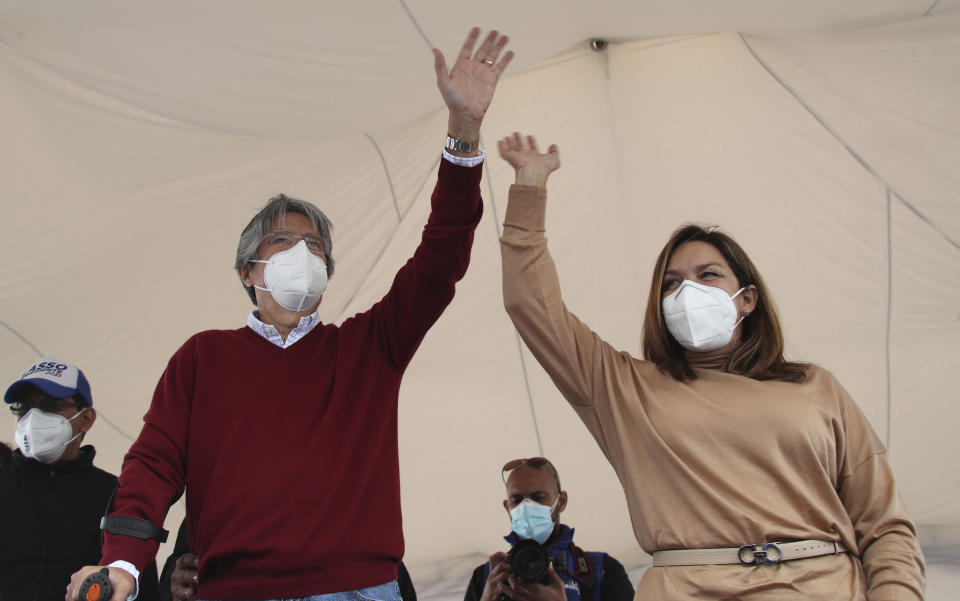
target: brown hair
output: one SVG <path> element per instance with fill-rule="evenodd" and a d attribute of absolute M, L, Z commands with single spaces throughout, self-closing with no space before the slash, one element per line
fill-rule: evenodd
<path fill-rule="evenodd" d="M 686 359 L 684 349 L 667 330 L 661 308 L 664 276 L 670 259 L 675 249 L 686 242 L 701 241 L 712 245 L 723 255 L 738 281 L 738 287 L 756 286 L 759 298 L 755 309 L 741 324 L 741 341 L 727 361 L 725 371 L 759 380 L 780 380 L 800 383 L 806 376 L 807 364 L 786 361 L 783 357 L 783 336 L 777 312 L 771 296 L 756 267 L 742 248 L 733 238 L 714 227 L 705 228 L 691 223 L 675 230 L 658 257 L 653 273 L 643 328 L 642 346 L 644 358 L 656 364 L 663 371 L 680 381 L 697 378 Z"/>

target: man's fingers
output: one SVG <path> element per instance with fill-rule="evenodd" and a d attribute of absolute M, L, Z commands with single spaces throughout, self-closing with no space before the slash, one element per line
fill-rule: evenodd
<path fill-rule="evenodd" d="M 465 60 L 470 60 L 473 53 L 473 48 L 479 36 L 480 31 L 480 27 L 473 27 L 470 31 L 458 55 L 458 60 L 462 59 Z"/>
<path fill-rule="evenodd" d="M 178 585 L 188 586 L 189 587 L 195 584 L 197 576 L 197 572 L 194 570 L 186 568 L 182 569 L 178 568 L 171 577 L 171 583 L 175 583 Z"/>
<path fill-rule="evenodd" d="M 531 594 L 531 590 L 526 584 L 519 582 L 515 582 L 508 594 L 514 601 L 530 601 L 534 598 Z"/>
<path fill-rule="evenodd" d="M 556 572 L 552 564 L 549 567 L 549 578 L 551 582 L 550 587 L 554 588 L 559 587 L 560 591 L 564 591 L 564 584 L 562 580 Z"/>
<path fill-rule="evenodd" d="M 448 78 L 449 78 L 449 74 L 443 54 L 439 49 L 433 47 L 432 51 L 434 55 L 434 64 L 437 77 L 439 82 Z"/>
<path fill-rule="evenodd" d="M 513 58 L 515 53 L 512 51 L 508 51 L 500 61 L 494 66 L 494 70 L 498 78 L 499 78 Z"/>
<path fill-rule="evenodd" d="M 127 597 L 134 592 L 136 585 L 133 576 L 124 570 L 117 568 L 109 568 L 109 575 L 111 583 L 113 587 L 113 594 L 110 601 L 126 601 Z"/>
<path fill-rule="evenodd" d="M 195 589 L 183 586 L 176 586 L 172 588 L 173 599 L 176 601 L 192 601 L 195 597 Z"/>
<path fill-rule="evenodd" d="M 65 601 L 76 601 L 78 597 L 80 587 L 86 577 L 90 574 L 99 570 L 99 566 L 85 566 L 71 575 L 70 583 L 66 587 Z"/>
<path fill-rule="evenodd" d="M 474 55 L 474 58 L 479 61 L 488 60 L 495 60 L 498 52 L 494 42 L 495 42 L 499 34 L 497 30 L 491 30 L 486 37 Z"/>
<path fill-rule="evenodd" d="M 199 559 L 197 555 L 190 553 L 188 553 L 181 556 L 183 560 L 183 566 L 195 570 L 198 566 Z"/>
<path fill-rule="evenodd" d="M 509 37 L 505 35 L 501 35 L 496 30 L 491 31 L 480 50 L 478 50 L 476 59 L 482 61 L 487 61 L 490 67 L 494 67 L 493 63 L 497 62 L 499 56 L 503 49 L 509 41 Z"/>

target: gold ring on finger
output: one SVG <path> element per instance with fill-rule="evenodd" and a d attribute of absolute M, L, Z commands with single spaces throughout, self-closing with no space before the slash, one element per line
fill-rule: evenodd
<path fill-rule="evenodd" d="M 489 58 L 486 58 L 481 61 L 481 62 L 493 68 L 494 62 L 495 61 Z"/>

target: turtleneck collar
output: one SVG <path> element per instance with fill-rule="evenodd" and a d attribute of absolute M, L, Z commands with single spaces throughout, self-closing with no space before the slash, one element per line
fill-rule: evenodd
<path fill-rule="evenodd" d="M 698 369 L 703 369 L 724 370 L 728 362 L 736 347 L 732 342 L 731 344 L 725 347 L 712 351 L 704 352 L 684 351 L 685 357 L 691 368 Z"/>

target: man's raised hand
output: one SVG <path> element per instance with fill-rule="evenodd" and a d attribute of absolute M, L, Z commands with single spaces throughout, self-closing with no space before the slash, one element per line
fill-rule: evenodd
<path fill-rule="evenodd" d="M 483 118 L 492 100 L 499 78 L 515 54 L 509 51 L 500 56 L 509 39 L 495 30 L 489 32 L 482 43 L 474 50 L 481 31 L 475 27 L 469 33 L 452 68 L 448 70 L 447 63 L 440 49 L 433 48 L 435 70 L 437 75 L 437 85 L 450 112 L 448 127 L 450 135 L 467 140 L 477 139 Z"/>

